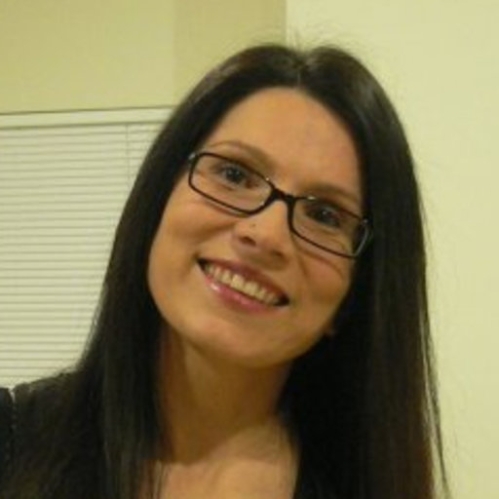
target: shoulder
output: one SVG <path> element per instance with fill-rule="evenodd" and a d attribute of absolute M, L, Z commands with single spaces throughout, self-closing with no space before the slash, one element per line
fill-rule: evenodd
<path fill-rule="evenodd" d="M 60 375 L 55 377 L 47 378 L 28 383 L 19 384 L 12 390 L 14 402 L 16 408 L 19 416 L 32 419 L 32 420 L 39 416 L 56 404 L 58 397 L 64 389 L 67 375 Z"/>
<path fill-rule="evenodd" d="M 10 425 L 11 416 L 12 410 L 12 397 L 10 391 L 6 388 L 0 387 L 0 441 L 3 441 L 8 429 Z"/>
<path fill-rule="evenodd" d="M 8 389 L 0 387 L 0 482 L 1 484 L 3 474 L 7 466 L 11 456 L 13 424 L 13 400 L 10 392 Z"/>
<path fill-rule="evenodd" d="M 55 424 L 58 402 L 61 398 L 65 389 L 67 375 L 59 375 L 59 376 L 40 380 L 33 382 L 20 384 L 11 389 L 12 401 L 12 441 L 13 453 L 17 454 L 31 447 L 37 442 L 48 426 Z"/>

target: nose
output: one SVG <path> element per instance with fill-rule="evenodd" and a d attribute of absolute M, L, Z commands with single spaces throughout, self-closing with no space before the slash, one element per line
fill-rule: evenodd
<path fill-rule="evenodd" d="M 243 256 L 258 261 L 263 264 L 275 265 L 279 265 L 285 262 L 293 250 L 294 245 L 292 235 L 289 228 L 288 217 L 288 207 L 285 202 L 277 201 L 268 206 L 258 213 L 241 218 L 236 221 L 233 230 L 233 242 L 238 252 Z"/>

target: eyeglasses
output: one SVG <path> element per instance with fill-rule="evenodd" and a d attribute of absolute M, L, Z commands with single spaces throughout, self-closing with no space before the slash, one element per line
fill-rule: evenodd
<path fill-rule="evenodd" d="M 262 211 L 279 199 L 288 206 L 288 224 L 291 232 L 312 245 L 325 251 L 348 258 L 357 258 L 366 246 L 370 236 L 369 224 L 367 220 L 339 206 L 333 201 L 312 196 L 295 196 L 278 189 L 269 179 L 240 161 L 215 153 L 202 151 L 192 154 L 189 158 L 189 168 L 188 183 L 192 189 L 206 198 L 240 215 L 253 215 Z"/>

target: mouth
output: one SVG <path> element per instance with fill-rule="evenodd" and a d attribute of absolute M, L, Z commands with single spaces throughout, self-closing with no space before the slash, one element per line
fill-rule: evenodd
<path fill-rule="evenodd" d="M 211 279 L 222 285 L 227 287 L 243 296 L 263 305 L 274 307 L 279 307 L 287 305 L 290 302 L 286 295 L 275 287 L 263 281 L 255 276 L 248 275 L 248 273 L 228 265 L 206 260 L 199 260 L 200 267 L 205 274 Z"/>

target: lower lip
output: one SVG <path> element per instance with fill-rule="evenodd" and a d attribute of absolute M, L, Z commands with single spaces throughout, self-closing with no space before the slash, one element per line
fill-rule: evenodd
<path fill-rule="evenodd" d="M 206 274 L 204 274 L 209 286 L 218 296 L 223 301 L 230 306 L 239 310 L 247 312 L 258 313 L 272 312 L 278 310 L 278 307 L 262 303 L 250 298 L 223 284 Z"/>

